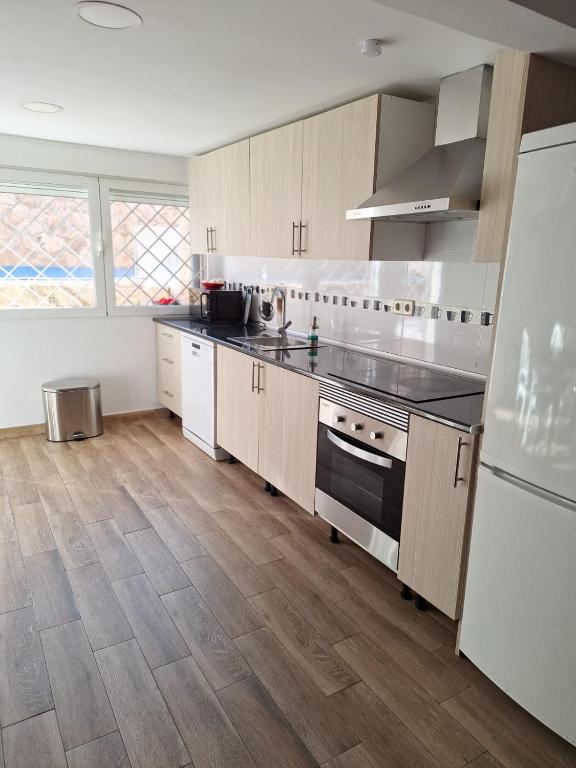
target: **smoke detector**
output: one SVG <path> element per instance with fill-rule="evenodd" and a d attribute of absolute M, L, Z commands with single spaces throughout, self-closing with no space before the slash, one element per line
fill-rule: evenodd
<path fill-rule="evenodd" d="M 382 41 L 379 39 L 367 39 L 362 41 L 361 48 L 361 54 L 370 57 L 376 57 L 381 55 Z"/>

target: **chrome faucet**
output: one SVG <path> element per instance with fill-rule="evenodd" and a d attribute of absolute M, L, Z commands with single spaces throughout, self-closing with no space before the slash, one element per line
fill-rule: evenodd
<path fill-rule="evenodd" d="M 282 338 L 286 338 L 287 334 L 286 333 L 287 328 L 291 326 L 293 321 L 289 320 L 282 325 L 278 328 L 278 332 L 279 334 Z"/>

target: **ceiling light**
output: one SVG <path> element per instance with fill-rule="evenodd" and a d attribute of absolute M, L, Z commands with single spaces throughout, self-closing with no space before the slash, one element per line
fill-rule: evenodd
<path fill-rule="evenodd" d="M 29 111 L 40 113 L 48 114 L 55 113 L 62 111 L 63 107 L 52 103 L 37 101 L 31 101 L 27 102 L 23 102 L 21 106 L 25 109 Z"/>
<path fill-rule="evenodd" d="M 361 54 L 370 57 L 376 57 L 381 55 L 382 41 L 378 39 L 367 39 L 362 41 L 361 48 Z"/>
<path fill-rule="evenodd" d="M 121 30 L 139 26 L 143 23 L 141 16 L 132 10 L 121 5 L 108 2 L 102 2 L 98 0 L 88 0 L 78 3 L 73 7 L 72 12 L 84 21 L 94 26 L 108 29 Z"/>

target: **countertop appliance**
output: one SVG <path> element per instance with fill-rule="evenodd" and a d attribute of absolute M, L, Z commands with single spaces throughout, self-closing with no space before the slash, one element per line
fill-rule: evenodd
<path fill-rule="evenodd" d="M 219 460 L 227 458 L 229 454 L 216 443 L 216 363 L 215 344 L 211 341 L 181 334 L 182 401 L 182 421 L 183 435 L 213 458 Z"/>
<path fill-rule="evenodd" d="M 398 407 L 358 395 L 348 393 L 336 402 L 320 397 L 319 413 L 315 505 L 316 512 L 334 528 L 342 532 L 393 570 L 397 570 L 401 524 L 409 414 Z"/>
<path fill-rule="evenodd" d="M 226 290 L 221 289 L 202 292 L 200 296 L 200 313 L 203 320 L 213 324 L 227 324 L 242 323 L 244 318 L 245 310 L 245 298 L 242 290 Z"/>
<path fill-rule="evenodd" d="M 538 719 L 572 743 L 576 743 L 576 321 L 573 292 L 576 285 L 576 123 L 527 135 L 522 141 L 488 397 L 463 614 L 460 648 L 484 673 Z"/>

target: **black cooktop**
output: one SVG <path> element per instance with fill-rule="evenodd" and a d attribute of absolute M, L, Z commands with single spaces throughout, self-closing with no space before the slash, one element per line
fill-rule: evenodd
<path fill-rule="evenodd" d="M 450 375 L 436 370 L 389 360 L 374 358 L 346 351 L 344 360 L 338 361 L 343 366 L 343 370 L 331 370 L 326 373 L 331 378 L 357 385 L 382 393 L 389 394 L 416 404 L 480 393 L 484 391 L 483 383 L 462 377 Z"/>

